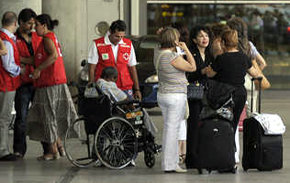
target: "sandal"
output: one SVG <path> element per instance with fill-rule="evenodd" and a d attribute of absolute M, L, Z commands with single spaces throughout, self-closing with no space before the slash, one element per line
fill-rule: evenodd
<path fill-rule="evenodd" d="M 36 160 L 41 161 L 48 161 L 55 160 L 59 159 L 59 153 L 53 153 L 55 154 L 48 153 L 50 154 L 45 154 L 36 158 L 38 159 Z"/>
<path fill-rule="evenodd" d="M 58 148 L 59 154 L 61 157 L 65 157 L 66 155 L 66 154 L 65 150 L 63 146 L 59 146 Z"/>
<path fill-rule="evenodd" d="M 183 164 L 184 163 L 186 158 L 186 154 L 182 154 L 180 155 L 179 156 L 179 164 Z"/>

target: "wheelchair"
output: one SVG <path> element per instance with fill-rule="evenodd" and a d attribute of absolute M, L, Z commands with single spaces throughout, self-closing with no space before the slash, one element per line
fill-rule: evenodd
<path fill-rule="evenodd" d="M 64 141 L 64 146 L 67 158 L 74 166 L 82 168 L 87 167 L 99 161 L 105 166 L 112 169 L 122 169 L 131 163 L 137 156 L 139 152 L 144 152 L 144 160 L 147 167 L 152 168 L 155 164 L 155 155 L 160 152 L 161 146 L 156 144 L 154 137 L 147 129 L 143 119 L 144 115 L 141 102 L 135 101 L 115 102 L 102 92 L 98 86 L 96 87 L 99 96 L 95 98 L 86 98 L 83 96 L 79 96 L 78 103 L 78 112 L 81 117 L 74 121 L 67 130 Z M 130 109 L 122 107 L 127 105 L 134 106 Z"/>

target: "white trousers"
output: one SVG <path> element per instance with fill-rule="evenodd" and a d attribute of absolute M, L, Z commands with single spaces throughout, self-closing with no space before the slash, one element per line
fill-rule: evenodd
<path fill-rule="evenodd" d="M 181 121 L 181 123 L 178 136 L 178 140 L 184 140 L 184 142 L 187 138 L 187 122 L 185 119 Z"/>
<path fill-rule="evenodd" d="M 164 94 L 158 93 L 157 97 L 158 103 L 161 109 L 164 122 L 163 132 L 162 149 L 162 170 L 166 171 L 175 170 L 178 166 L 179 161 L 178 148 L 178 136 L 180 128 L 181 123 L 185 118 L 187 97 L 185 93 L 176 93 Z"/>
<path fill-rule="evenodd" d="M 239 157 L 240 153 L 240 149 L 239 134 L 239 128 L 237 128 L 235 134 L 235 143 L 236 147 L 235 158 L 235 162 L 238 163 L 240 162 L 240 158 Z"/>

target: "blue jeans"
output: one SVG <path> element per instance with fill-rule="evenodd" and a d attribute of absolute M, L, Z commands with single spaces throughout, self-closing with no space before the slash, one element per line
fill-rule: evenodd
<path fill-rule="evenodd" d="M 15 99 L 15 103 L 16 117 L 14 125 L 14 140 L 13 147 L 14 153 L 17 152 L 23 155 L 24 156 L 26 152 L 27 147 L 26 140 L 26 125 L 27 127 L 26 119 L 28 112 L 29 105 L 33 98 L 35 89 L 34 88 L 32 84 L 27 84 L 19 87 L 16 92 Z"/>

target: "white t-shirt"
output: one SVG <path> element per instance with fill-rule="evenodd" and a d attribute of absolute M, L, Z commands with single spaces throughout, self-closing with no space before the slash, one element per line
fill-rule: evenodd
<path fill-rule="evenodd" d="M 126 100 L 127 98 L 127 97 L 126 93 L 122 91 L 122 90 L 117 87 L 116 83 L 111 81 L 107 81 L 101 78 L 99 78 L 97 82 L 97 84 L 104 93 L 115 100 L 116 102 Z"/>
<path fill-rule="evenodd" d="M 90 46 L 88 56 L 88 63 L 93 64 L 97 64 L 99 59 L 98 51 L 95 43 L 94 40 Z M 117 62 L 116 57 L 117 59 L 119 44 L 123 44 L 124 43 L 122 39 L 117 45 L 115 45 L 109 41 L 109 37 L 107 37 L 111 34 L 108 32 L 107 32 L 104 38 L 105 45 L 106 44 L 110 44 L 112 48 L 115 59 L 116 63 Z M 131 45 L 131 52 L 128 64 L 128 66 L 135 66 L 137 64 L 136 57 L 133 45 L 132 46 L 132 42 Z"/>
<path fill-rule="evenodd" d="M 253 58 L 256 58 L 259 53 L 257 49 L 251 41 L 249 41 L 250 49 L 250 53 Z"/>

